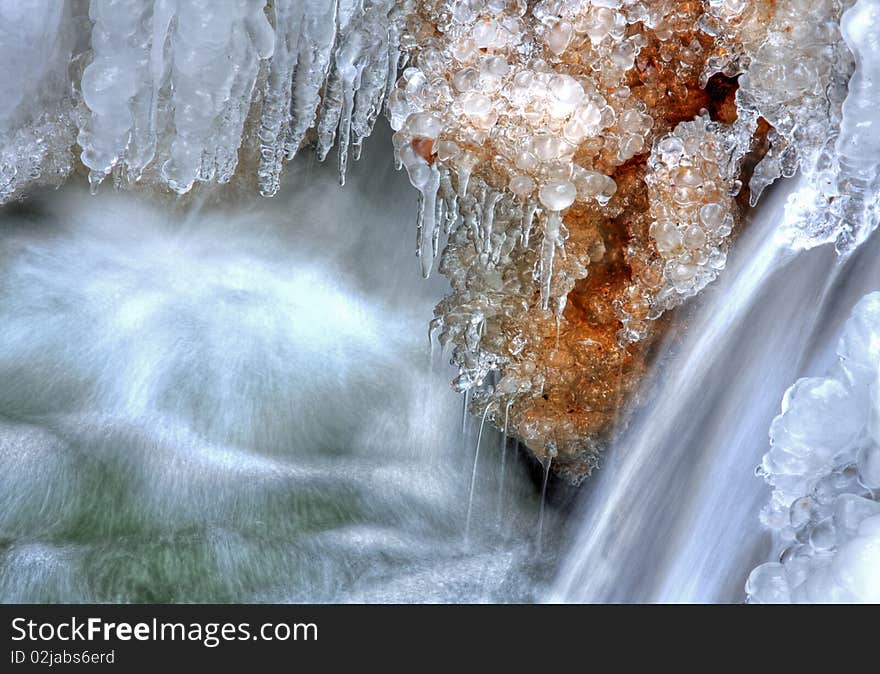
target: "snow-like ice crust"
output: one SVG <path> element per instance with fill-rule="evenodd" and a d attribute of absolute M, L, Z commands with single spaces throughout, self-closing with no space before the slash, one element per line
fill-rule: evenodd
<path fill-rule="evenodd" d="M 759 470 L 773 487 L 772 499 L 762 514 L 762 520 L 775 533 L 781 548 L 780 561 L 763 564 L 751 573 L 746 588 L 751 602 L 880 602 L 880 412 L 880 291 L 865 296 L 857 305 L 838 344 L 838 361 L 824 376 L 799 379 L 785 394 L 781 412 L 770 428 L 771 446 Z"/>
<path fill-rule="evenodd" d="M 750 575 L 746 589 L 751 602 L 880 602 L 880 404 L 877 375 L 880 370 L 880 292 L 867 295 L 856 307 L 838 347 L 838 363 L 824 377 L 799 379 L 786 393 L 780 414 L 773 422 L 770 433 L 772 447 L 759 470 L 773 487 L 773 498 L 761 517 L 783 546 L 779 561 L 760 565 Z M 833 139 L 834 149 L 803 189 L 792 197 L 791 210 L 800 214 L 790 235 L 795 245 L 807 247 L 833 241 L 844 254 L 858 247 L 877 226 L 880 204 L 877 191 L 880 154 L 877 107 L 880 103 L 880 0 L 860 0 L 843 14 L 840 30 L 856 61 L 842 110 L 839 132 Z"/>

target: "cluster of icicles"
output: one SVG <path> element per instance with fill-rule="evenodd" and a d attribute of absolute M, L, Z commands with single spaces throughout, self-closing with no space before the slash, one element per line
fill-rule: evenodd
<path fill-rule="evenodd" d="M 691 17 L 670 2 L 637 3 L 612 0 L 573 2 L 547 0 L 530 8 L 523 2 L 425 2 L 411 22 L 418 32 L 430 35 L 429 25 L 440 30 L 425 41 L 388 103 L 398 156 L 421 195 L 419 251 L 425 275 L 436 257 L 444 214 L 447 231 L 461 221 L 470 228 L 483 267 L 504 269 L 511 245 L 530 246 L 532 228 L 539 232 L 539 262 L 535 273 L 542 309 L 562 314 L 569 289 L 586 270 L 574 269 L 570 279 L 553 284 L 555 255 L 565 253 L 566 230 L 562 215 L 575 203 L 595 204 L 614 212 L 608 204 L 618 189 L 612 174 L 621 166 L 666 137 L 652 132 L 657 126 L 648 106 L 626 84 L 649 33 L 667 32 L 669 39 L 693 28 Z M 728 195 L 732 182 L 728 175 L 748 149 L 749 132 L 742 143 L 717 162 L 693 165 L 704 144 L 721 146 L 725 128 L 704 124 L 700 134 L 686 130 L 668 140 L 667 148 L 692 135 L 694 140 L 671 161 L 681 162 L 683 186 L 675 195 L 688 198 L 687 204 L 711 203 L 724 212 L 714 213 L 707 232 L 698 218 L 683 227 L 664 217 L 658 218 L 661 287 L 643 289 L 649 303 L 667 308 L 704 287 L 725 264 L 724 228 L 729 234 L 734 215 Z M 700 61 L 700 44 L 690 50 L 676 50 L 683 71 Z M 499 212 L 518 222 L 511 241 L 504 226 L 496 226 Z M 672 201 L 659 185 L 669 177 L 656 177 L 658 212 Z M 645 330 L 622 331 L 623 338 L 640 339 Z M 681 229 L 684 244 L 670 229 Z M 719 197 L 707 194 L 717 188 Z"/>
<path fill-rule="evenodd" d="M 228 183 L 242 164 L 256 173 L 259 191 L 266 196 L 278 192 L 283 161 L 290 160 L 310 133 L 322 160 L 336 142 L 343 176 L 350 147 L 356 157 L 396 79 L 399 55 L 397 14 L 402 9 L 392 0 L 274 0 L 269 6 L 265 0 L 104 0 L 56 2 L 24 0 L 0 5 L 0 74 L 6 90 L 0 109 L 0 136 L 3 140 L 0 203 L 16 197 L 34 182 L 58 183 L 81 162 L 94 189 L 109 177 L 118 186 L 140 184 L 165 186 L 182 194 L 198 183 Z"/>

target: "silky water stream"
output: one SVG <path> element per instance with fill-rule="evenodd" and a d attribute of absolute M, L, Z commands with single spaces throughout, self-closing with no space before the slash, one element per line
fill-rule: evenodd
<path fill-rule="evenodd" d="M 334 168 L 298 158 L 281 195 L 270 201 L 250 195 L 241 203 L 166 208 L 107 190 L 94 197 L 75 189 L 44 194 L 0 213 L 0 601 L 152 601 L 524 601 L 536 599 L 551 576 L 554 515 L 544 517 L 544 552 L 536 545 L 541 492 L 522 470 L 509 469 L 518 454 L 509 446 L 503 489 L 500 484 L 503 437 L 486 426 L 469 504 L 479 419 L 461 420 L 461 400 L 449 388 L 451 373 L 438 352 L 430 362 L 425 327 L 446 288 L 442 278 L 422 281 L 414 254 L 412 219 L 416 200 L 401 174 L 394 172 L 380 137 L 352 169 L 345 190 L 337 186 Z"/>

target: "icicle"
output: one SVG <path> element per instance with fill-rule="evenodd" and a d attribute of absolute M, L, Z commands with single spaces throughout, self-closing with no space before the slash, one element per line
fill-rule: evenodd
<path fill-rule="evenodd" d="M 147 61 L 144 65 L 145 78 L 140 89 L 131 102 L 132 120 L 131 134 L 125 162 L 128 181 L 133 182 L 140 180 L 144 170 L 155 159 L 158 145 L 160 103 L 160 90 L 167 84 L 171 70 L 171 59 L 166 58 L 167 43 L 170 29 L 176 10 L 177 0 L 158 0 L 153 3 L 151 22 L 146 28 L 149 34 L 146 41 L 149 46 Z"/>
<path fill-rule="evenodd" d="M 307 131 L 314 124 L 321 90 L 327 75 L 336 34 L 336 21 L 338 0 L 293 0 L 297 2 L 303 2 L 304 15 L 298 49 L 297 64 L 292 87 L 291 120 L 291 128 L 289 136 L 285 141 L 284 148 L 285 158 L 289 160 L 295 155 Z"/>
<path fill-rule="evenodd" d="M 419 232 L 417 253 L 421 262 L 421 271 L 424 278 L 428 278 L 433 264 L 436 247 L 434 243 L 434 238 L 439 236 L 440 221 L 436 217 L 436 200 L 439 187 L 439 171 L 436 164 L 430 167 L 427 179 L 422 186 L 416 186 L 420 193 L 418 218 L 419 224 L 418 230 Z"/>
<path fill-rule="evenodd" d="M 487 416 L 494 403 L 490 402 L 486 407 L 482 416 L 480 427 L 476 443 L 471 479 L 470 484 L 464 538 L 465 544 L 468 544 L 472 515 L 472 510 L 475 491 L 475 486 L 480 448 L 482 436 L 486 421 Z"/>
<path fill-rule="evenodd" d="M 540 552 L 543 548 L 543 531 L 545 511 L 547 484 L 548 485 L 550 469 L 552 462 L 552 455 L 548 454 L 542 461 L 544 470 L 542 485 L 538 524 L 537 531 L 537 546 Z"/>
<path fill-rule="evenodd" d="M 276 33 L 275 48 L 264 90 L 259 136 L 260 142 L 260 159 L 258 178 L 261 194 L 268 197 L 276 194 L 279 188 L 284 153 L 283 139 L 288 131 L 290 123 L 291 85 L 297 62 L 299 37 L 302 26 L 304 9 L 300 0 L 275 0 L 274 5 Z"/>
<path fill-rule="evenodd" d="M 148 60 L 143 55 L 149 51 L 150 33 L 151 3 L 144 0 L 91 0 L 90 15 L 94 21 L 92 36 L 93 61 L 84 69 L 81 86 L 83 99 L 91 112 L 90 118 L 78 135 L 78 143 L 83 149 L 81 155 L 82 162 L 90 169 L 89 178 L 90 185 L 97 186 L 123 158 L 129 145 L 137 116 L 149 115 L 148 104 L 152 89 Z M 149 125 L 149 121 L 141 120 L 139 126 Z M 150 142 L 140 135 L 141 143 Z M 134 168 L 139 173 L 143 166 Z"/>
<path fill-rule="evenodd" d="M 162 60 L 157 69 L 152 62 L 152 58 L 147 58 L 139 69 L 143 78 L 137 94 L 131 99 L 130 106 L 132 117 L 132 126 L 125 159 L 126 179 L 132 182 L 139 181 L 144 170 L 154 159 L 158 140 L 157 124 L 159 91 L 167 79 L 168 69 Z M 152 25 L 147 24 L 142 28 L 146 34 L 144 44 L 151 56 L 155 47 L 153 40 L 159 40 L 160 53 L 164 54 L 170 16 L 166 2 L 156 2 L 152 9 Z"/>
<path fill-rule="evenodd" d="M 523 248 L 528 248 L 530 239 L 530 235 L 537 207 L 537 202 L 533 199 L 527 201 L 523 210 L 522 223 L 522 240 Z"/>
<path fill-rule="evenodd" d="M 442 332 L 444 321 L 443 316 L 437 316 L 430 321 L 428 327 L 429 353 L 431 361 L 431 369 L 433 370 L 435 359 L 435 344 L 434 333 L 440 330 L 440 334 L 438 334 L 436 342 L 440 347 L 440 356 L 443 357 L 444 353 L 444 345 L 442 342 Z"/>
<path fill-rule="evenodd" d="M 420 190 L 417 201 L 416 234 L 416 256 L 422 259 L 422 251 L 423 241 L 425 237 L 424 233 L 425 225 L 425 196 Z"/>
<path fill-rule="evenodd" d="M 565 309 L 567 305 L 567 299 L 568 299 L 566 295 L 563 295 L 556 299 L 557 304 L 555 312 L 557 319 L 561 319 L 563 317 Z"/>
<path fill-rule="evenodd" d="M 235 167 L 242 129 L 258 67 L 257 61 L 270 55 L 272 50 L 272 33 L 263 10 L 264 2 L 237 2 L 227 7 L 205 0 L 192 0 L 178 4 L 177 22 L 172 40 L 174 51 L 172 71 L 175 136 L 170 149 L 170 158 L 162 165 L 162 175 L 170 187 L 179 193 L 187 192 L 196 180 L 211 180 L 219 168 L 221 180 L 227 180 Z"/>
<path fill-rule="evenodd" d="M 357 0 L 339 0 L 337 15 L 338 31 L 333 45 L 330 70 L 322 93 L 320 117 L 317 129 L 317 157 L 323 161 L 336 141 L 339 153 L 339 182 L 344 184 L 349 152 L 357 159 L 364 139 L 371 131 L 389 86 L 388 79 L 393 69 L 389 65 L 389 13 L 394 4 L 389 0 L 379 0 L 366 6 Z M 393 70 L 396 75 L 396 55 Z"/>
<path fill-rule="evenodd" d="M 238 151 L 242 141 L 245 121 L 249 113 L 261 61 L 270 58 L 274 49 L 274 33 L 264 11 L 265 0 L 261 2 L 242 3 L 241 20 L 232 26 L 232 53 L 238 55 L 237 63 L 229 90 L 226 108 L 219 118 L 218 129 L 214 137 L 216 149 L 214 162 L 217 182 L 221 184 L 228 182 L 232 178 L 238 163 Z"/>
<path fill-rule="evenodd" d="M 176 13 L 178 0 L 155 0 L 152 18 L 152 31 L 150 53 L 150 71 L 152 80 L 154 84 L 154 99 L 158 99 L 158 89 L 166 80 L 170 73 L 171 59 L 166 58 L 166 46 L 174 17 Z"/>
<path fill-rule="evenodd" d="M 561 222 L 561 214 L 557 211 L 551 211 L 547 217 L 544 226 L 544 236 L 541 244 L 540 263 L 540 285 L 542 309 L 547 310 L 549 306 L 555 249 L 558 241 Z"/>
<path fill-rule="evenodd" d="M 321 103 L 321 115 L 317 130 L 318 136 L 316 152 L 319 160 L 323 161 L 332 147 L 338 131 L 339 141 L 339 182 L 344 185 L 344 174 L 347 163 L 355 93 L 360 85 L 361 75 L 366 59 L 364 52 L 368 47 L 365 43 L 365 37 L 360 29 L 361 8 L 355 0 L 339 0 L 337 21 L 338 25 L 338 35 L 331 67 Z"/>
<path fill-rule="evenodd" d="M 387 16 L 391 3 L 386 0 L 386 4 L 381 7 L 375 6 L 372 11 L 379 12 L 377 20 L 370 20 L 367 29 L 367 38 L 370 47 L 369 62 L 364 68 L 361 78 L 361 83 L 356 93 L 355 113 L 352 120 L 353 146 L 353 157 L 359 159 L 363 142 L 372 132 L 376 120 L 396 80 L 397 70 L 398 48 L 397 26 Z"/>
<path fill-rule="evenodd" d="M 359 89 L 362 72 L 361 68 L 353 67 L 347 69 L 344 81 L 344 95 L 339 124 L 339 144 L 338 148 L 339 158 L 339 179 L 340 185 L 344 185 L 350 141 L 351 129 L 351 120 L 353 112 L 355 92 Z"/>
<path fill-rule="evenodd" d="M 458 203 L 457 196 L 452 185 L 451 172 L 445 168 L 441 170 L 440 183 L 440 193 L 445 205 L 445 222 L 444 231 L 449 234 L 458 218 Z"/>
<path fill-rule="evenodd" d="M 461 201 L 467 196 L 472 167 L 468 164 L 464 163 L 458 167 L 457 176 L 457 183 L 458 187 L 457 192 Z"/>
<path fill-rule="evenodd" d="M 483 205 L 482 239 L 483 243 L 483 252 L 487 254 L 492 254 L 492 237 L 494 224 L 495 208 L 502 195 L 498 192 L 493 191 L 489 191 L 485 197 Z"/>
<path fill-rule="evenodd" d="M 346 96 L 346 77 L 338 72 L 338 66 L 334 65 L 325 84 L 320 104 L 319 121 L 317 127 L 317 138 L 315 153 L 319 161 L 324 161 L 327 155 L 334 144 L 343 106 L 343 101 Z"/>
<path fill-rule="evenodd" d="M 400 51 L 400 37 L 399 30 L 396 24 L 392 23 L 389 27 L 388 31 L 387 56 L 387 69 L 385 89 L 382 96 L 382 103 L 386 102 L 389 98 L 395 86 L 397 79 L 401 56 Z"/>
<path fill-rule="evenodd" d="M 558 311 L 555 314 L 555 346 L 553 354 L 558 353 L 560 342 L 561 320 L 561 315 Z"/>
<path fill-rule="evenodd" d="M 465 227 L 473 233 L 475 244 L 477 247 L 479 238 L 479 225 L 478 227 L 479 210 L 475 203 L 462 203 L 466 208 L 463 214 L 462 223 Z M 469 202 L 473 202 L 472 197 Z M 480 252 L 478 248 L 476 252 Z"/>
<path fill-rule="evenodd" d="M 442 197 L 442 193 L 438 192 L 441 198 L 435 198 L 434 226 L 432 233 L 432 259 L 436 259 L 439 252 L 439 242 L 441 230 L 441 224 L 445 221 L 444 208 L 445 202 Z M 438 187 L 443 183 L 438 183 Z"/>

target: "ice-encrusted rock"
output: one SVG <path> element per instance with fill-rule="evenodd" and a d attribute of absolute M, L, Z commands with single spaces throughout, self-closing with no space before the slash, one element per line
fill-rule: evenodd
<path fill-rule="evenodd" d="M 803 189 L 792 196 L 791 209 L 800 211 L 800 216 L 793 219 L 787 233 L 794 247 L 807 248 L 831 242 L 844 254 L 853 251 L 877 227 L 880 217 L 877 177 L 880 161 L 877 109 L 880 104 L 880 4 L 875 0 L 833 2 L 829 0 L 818 5 L 820 21 L 828 35 L 824 49 L 814 51 L 814 60 L 821 64 L 803 76 L 816 83 L 810 109 L 794 108 L 776 123 L 783 140 L 775 145 L 765 161 L 778 162 L 779 169 L 766 169 L 760 165 L 755 173 L 756 178 L 769 171 L 773 174 L 761 179 L 769 182 L 779 174 L 792 175 L 799 168 L 806 178 Z M 831 10 L 831 21 L 821 13 Z"/>

